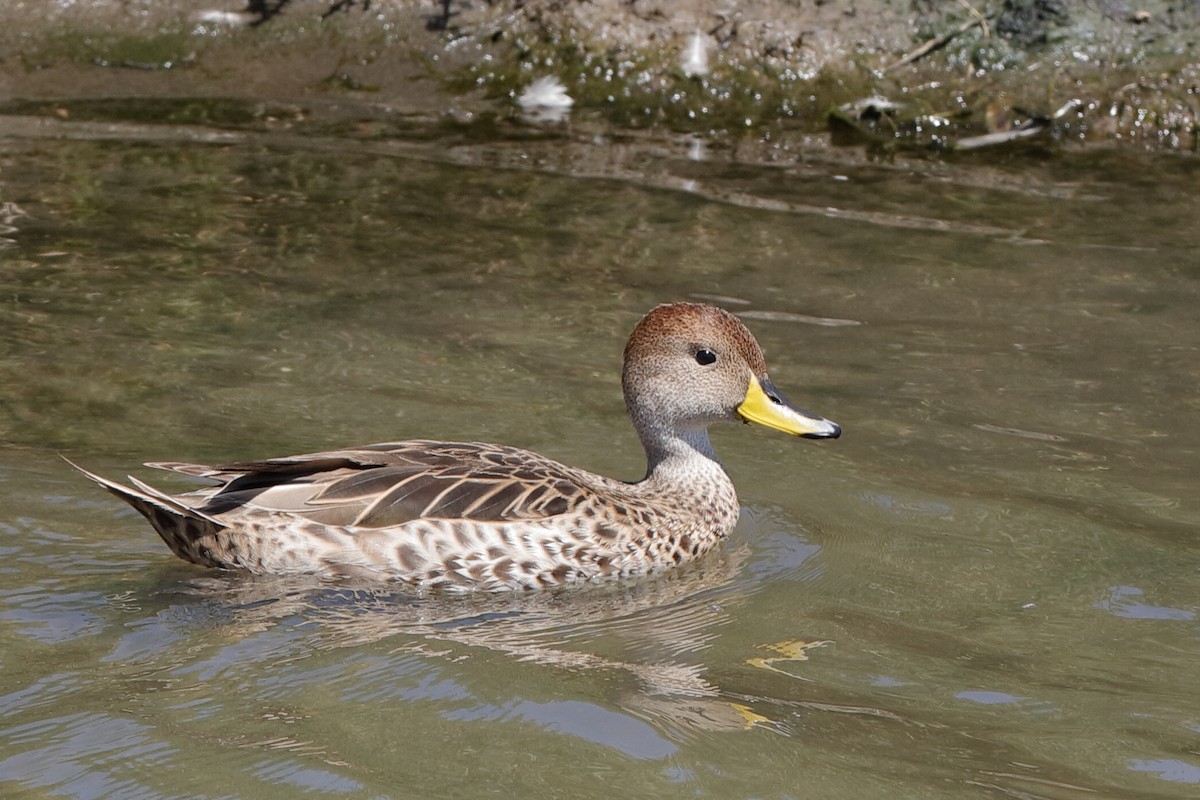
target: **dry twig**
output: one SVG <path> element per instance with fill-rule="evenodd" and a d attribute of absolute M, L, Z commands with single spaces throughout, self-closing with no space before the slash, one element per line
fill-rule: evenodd
<path fill-rule="evenodd" d="M 978 15 L 966 21 L 956 28 L 940 36 L 932 38 L 917 48 L 909 52 L 897 61 L 886 67 L 884 71 L 888 71 L 915 61 L 932 51 L 942 47 L 956 37 L 978 26 L 983 26 L 987 31 L 987 16 L 979 13 L 972 8 L 971 10 Z"/>

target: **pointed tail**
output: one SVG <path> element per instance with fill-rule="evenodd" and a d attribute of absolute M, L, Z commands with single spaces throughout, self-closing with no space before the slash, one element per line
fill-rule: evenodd
<path fill-rule="evenodd" d="M 130 505 L 147 519 L 174 553 L 185 560 L 205 566 L 215 567 L 230 566 L 214 556 L 212 545 L 216 544 L 216 538 L 227 526 L 217 518 L 203 513 L 131 476 L 129 478 L 135 489 L 103 477 L 86 469 L 64 457 L 65 461 L 84 475 Z"/>

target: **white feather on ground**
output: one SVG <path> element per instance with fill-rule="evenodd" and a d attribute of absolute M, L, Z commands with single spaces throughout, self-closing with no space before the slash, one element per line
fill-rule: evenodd
<path fill-rule="evenodd" d="M 543 109 L 554 109 L 565 110 L 573 106 L 574 101 L 567 93 L 564 85 L 555 76 L 545 76 L 535 80 L 526 87 L 516 100 L 524 110 Z"/>

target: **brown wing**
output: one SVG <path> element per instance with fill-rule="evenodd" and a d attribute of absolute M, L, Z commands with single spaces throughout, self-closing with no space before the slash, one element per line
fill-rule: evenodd
<path fill-rule="evenodd" d="M 152 465 L 227 482 L 224 487 L 209 495 L 203 510 L 214 515 L 245 506 L 295 513 L 326 524 L 382 528 L 422 518 L 443 518 L 497 521 L 538 519 L 565 513 L 578 506 L 586 496 L 576 471 L 530 452 L 491 444 L 412 441 L 376 444 L 348 449 L 212 467 L 170 463 Z"/>

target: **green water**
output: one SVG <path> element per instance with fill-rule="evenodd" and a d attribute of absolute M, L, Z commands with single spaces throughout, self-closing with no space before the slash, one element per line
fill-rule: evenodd
<path fill-rule="evenodd" d="M 743 146 L 700 153 L 688 142 L 431 130 L 393 140 L 70 123 L 47 130 L 13 117 L 0 127 L 0 791 L 12 797 L 364 797 L 1193 798 L 1200 784 L 1200 503 L 1195 475 L 1200 451 L 1200 166 L 1193 160 L 1020 153 L 992 162 L 864 161 L 853 153 Z M 58 454 L 117 477 L 127 472 L 183 488 L 136 465 L 152 459 L 231 461 L 411 437 L 482 439 L 522 446 L 620 478 L 640 478 L 644 463 L 619 395 L 620 348 L 638 316 L 662 300 L 713 299 L 743 315 L 765 348 L 776 384 L 797 402 L 844 425 L 843 440 L 815 444 L 734 425 L 713 434 L 745 506 L 740 526 L 720 553 L 662 578 L 589 590 L 515 597 L 414 598 L 390 589 L 211 573 L 176 560 L 140 517 L 72 472 Z"/>

